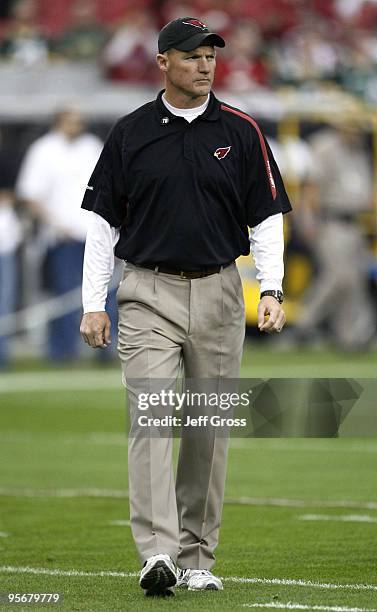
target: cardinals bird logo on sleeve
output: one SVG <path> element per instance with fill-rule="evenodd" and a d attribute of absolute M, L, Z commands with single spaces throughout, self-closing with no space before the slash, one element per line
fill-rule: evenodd
<path fill-rule="evenodd" d="M 215 157 L 220 160 L 226 157 L 226 155 L 230 152 L 231 148 L 231 146 L 227 146 L 229 147 L 221 147 L 217 148 L 214 154 Z"/>

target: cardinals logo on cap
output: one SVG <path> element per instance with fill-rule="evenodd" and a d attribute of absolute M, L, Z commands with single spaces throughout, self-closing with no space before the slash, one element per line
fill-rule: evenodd
<path fill-rule="evenodd" d="M 214 155 L 218 160 L 225 158 L 228 153 L 230 152 L 231 148 L 231 146 L 227 146 L 229 147 L 220 147 L 215 150 Z"/>
<path fill-rule="evenodd" d="M 207 27 L 204 23 L 199 20 L 195 19 L 190 19 L 187 21 L 181 22 L 184 24 L 189 25 L 202 29 L 207 29 Z"/>

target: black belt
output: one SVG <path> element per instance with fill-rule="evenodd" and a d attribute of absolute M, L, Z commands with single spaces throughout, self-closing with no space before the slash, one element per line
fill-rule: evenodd
<path fill-rule="evenodd" d="M 154 264 L 144 264 L 140 266 L 149 269 L 153 270 L 157 273 L 161 273 L 174 275 L 179 276 L 186 279 L 194 279 L 206 277 L 220 272 L 224 268 L 225 268 L 235 262 L 233 260 L 222 265 L 206 268 L 199 270 L 183 270 L 165 267 Z"/>

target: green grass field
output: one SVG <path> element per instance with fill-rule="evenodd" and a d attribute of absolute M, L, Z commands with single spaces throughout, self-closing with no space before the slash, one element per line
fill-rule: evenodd
<path fill-rule="evenodd" d="M 215 572 L 224 577 L 224 591 L 195 593 L 176 589 L 176 597 L 162 600 L 145 598 L 138 584 L 139 564 L 128 525 L 126 421 L 124 399 L 118 369 L 81 366 L 70 370 L 32 364 L 25 371 L 24 364 L 12 372 L 0 374 L 0 593 L 62 593 L 63 601 L 56 609 L 95 611 L 167 609 L 172 610 L 197 610 L 290 609 L 342 611 L 377 609 L 377 440 L 373 438 L 307 439 L 232 439 L 222 528 Z M 377 355 L 372 354 L 350 356 L 327 352 L 280 353 L 246 347 L 242 375 L 259 377 L 310 376 L 376 378 Z M 3 605 L 0 610 L 55 609 L 51 606 Z"/>

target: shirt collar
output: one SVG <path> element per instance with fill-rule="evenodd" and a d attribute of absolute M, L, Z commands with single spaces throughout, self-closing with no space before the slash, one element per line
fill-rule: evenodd
<path fill-rule="evenodd" d="M 163 94 L 161 99 L 164 105 L 174 114 L 181 117 L 185 118 L 194 116 L 195 118 L 204 113 L 208 106 L 210 97 L 208 93 L 205 102 L 201 105 L 196 107 L 190 108 L 176 108 L 169 103 Z"/>
<path fill-rule="evenodd" d="M 212 121 L 216 121 L 219 117 L 220 111 L 220 103 L 215 96 L 211 90 L 208 105 L 204 113 L 197 118 L 201 120 Z M 170 112 L 164 104 L 162 100 L 162 96 L 165 90 L 161 90 L 158 94 L 154 104 L 155 108 L 160 120 L 167 116 L 172 121 L 180 118 Z"/>

